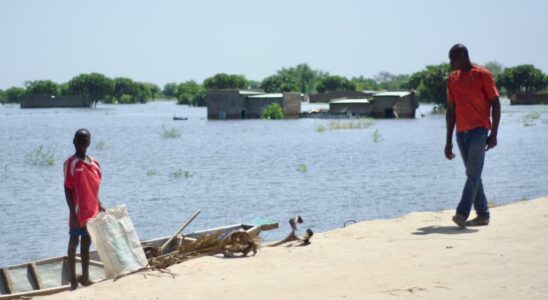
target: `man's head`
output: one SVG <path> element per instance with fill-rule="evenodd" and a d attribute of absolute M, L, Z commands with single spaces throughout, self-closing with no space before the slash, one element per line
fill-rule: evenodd
<path fill-rule="evenodd" d="M 91 138 L 90 132 L 86 129 L 81 129 L 77 130 L 74 136 L 73 143 L 75 147 L 77 153 L 86 153 L 86 151 L 90 144 Z"/>
<path fill-rule="evenodd" d="M 449 54 L 450 64 L 453 70 L 462 70 L 467 68 L 471 65 L 469 57 L 467 48 L 462 44 L 456 44 L 450 49 Z"/>

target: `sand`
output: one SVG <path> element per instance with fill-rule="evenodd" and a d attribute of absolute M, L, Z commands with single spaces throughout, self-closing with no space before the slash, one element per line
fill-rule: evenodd
<path fill-rule="evenodd" d="M 459 229 L 450 221 L 453 211 L 412 213 L 397 219 L 362 222 L 339 229 L 315 235 L 310 246 L 300 247 L 293 245 L 262 249 L 253 257 L 241 258 L 203 257 L 170 267 L 174 276 L 153 271 L 131 275 L 114 282 L 110 280 L 71 292 L 66 292 L 43 298 L 46 299 L 277 299 L 548 299 L 548 197 L 493 208 L 490 226 Z"/>

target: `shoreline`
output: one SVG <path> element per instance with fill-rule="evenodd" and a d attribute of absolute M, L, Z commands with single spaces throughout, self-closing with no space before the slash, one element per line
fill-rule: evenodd
<path fill-rule="evenodd" d="M 395 219 L 366 221 L 315 235 L 310 245 L 301 247 L 289 244 L 273 248 L 261 248 L 256 256 L 226 259 L 221 256 L 202 257 L 171 266 L 168 274 L 153 270 L 124 277 L 115 282 L 109 280 L 71 292 L 65 292 L 38 299 L 285 299 L 385 299 L 389 298 L 454 299 L 545 299 L 548 292 L 548 196 L 540 198 L 512 203 L 492 208 L 491 223 L 487 226 L 459 229 L 450 221 L 454 210 L 437 212 L 414 212 Z"/>

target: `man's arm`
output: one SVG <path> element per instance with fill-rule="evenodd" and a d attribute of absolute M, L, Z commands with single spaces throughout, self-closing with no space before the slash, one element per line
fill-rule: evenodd
<path fill-rule="evenodd" d="M 486 151 L 497 146 L 497 137 L 500 120 L 501 114 L 501 105 L 499 99 L 499 97 L 495 97 L 492 101 L 491 110 L 492 126 L 491 131 L 487 139 Z"/>
<path fill-rule="evenodd" d="M 452 138 L 455 125 L 456 121 L 455 113 L 454 104 L 448 102 L 448 105 L 446 113 L 446 126 L 447 130 L 446 137 L 445 153 L 445 157 L 450 160 L 454 158 L 456 156 L 455 155 L 452 150 L 453 145 L 452 142 Z"/>
<path fill-rule="evenodd" d="M 72 203 L 72 191 L 69 189 L 65 187 L 65 196 L 67 204 L 68 205 L 72 221 L 72 222 L 70 225 L 71 228 L 78 228 L 80 227 L 78 221 L 75 209 Z"/>

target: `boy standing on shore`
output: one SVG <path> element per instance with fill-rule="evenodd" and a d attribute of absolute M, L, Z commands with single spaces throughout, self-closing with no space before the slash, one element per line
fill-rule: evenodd
<path fill-rule="evenodd" d="M 453 220 L 459 227 L 489 225 L 490 213 L 481 178 L 486 151 L 493 148 L 497 145 L 497 137 L 500 118 L 500 109 L 499 94 L 491 74 L 487 69 L 472 64 L 469 57 L 467 48 L 461 44 L 456 44 L 449 51 L 450 62 L 453 72 L 449 75 L 447 84 L 448 90 L 448 106 L 446 116 L 447 130 L 445 152 L 446 158 L 452 160 L 455 156 L 452 151 L 452 137 L 455 124 L 457 129 L 456 139 L 465 166 L 467 179 Z M 477 217 L 467 222 L 473 204 Z"/>
<path fill-rule="evenodd" d="M 91 240 L 86 227 L 86 222 L 97 215 L 99 211 L 105 211 L 98 198 L 100 184 L 102 176 L 102 172 L 98 162 L 85 154 L 90 144 L 91 136 L 87 129 L 80 129 L 76 131 L 73 141 L 75 149 L 75 154 L 68 158 L 64 163 L 64 185 L 66 201 L 69 208 L 70 215 L 69 220 L 69 231 L 70 237 L 68 247 L 68 261 L 71 290 L 77 289 L 79 281 L 84 287 L 94 283 L 89 279 L 89 249 L 91 244 Z M 76 249 L 81 239 L 81 253 L 82 275 L 77 276 L 75 269 L 75 261 Z"/>

